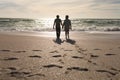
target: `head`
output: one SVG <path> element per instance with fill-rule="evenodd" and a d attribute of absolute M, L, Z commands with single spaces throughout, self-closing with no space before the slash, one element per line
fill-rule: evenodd
<path fill-rule="evenodd" d="M 59 15 L 57 15 L 56 18 L 59 18 Z"/>
<path fill-rule="evenodd" d="M 65 18 L 68 19 L 69 17 L 70 16 L 66 15 Z"/>

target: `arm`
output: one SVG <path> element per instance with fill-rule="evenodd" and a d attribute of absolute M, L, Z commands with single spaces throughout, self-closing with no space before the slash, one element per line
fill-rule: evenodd
<path fill-rule="evenodd" d="M 54 19 L 53 30 L 55 25 L 55 20 Z"/>
<path fill-rule="evenodd" d="M 62 27 L 63 29 L 62 19 L 60 23 L 60 24 Z"/>
<path fill-rule="evenodd" d="M 63 30 L 64 27 L 64 23 L 63 21 L 62 28 Z"/>
<path fill-rule="evenodd" d="M 62 20 L 60 24 L 62 25 Z"/>
<path fill-rule="evenodd" d="M 70 28 L 72 31 L 71 20 L 70 22 Z"/>

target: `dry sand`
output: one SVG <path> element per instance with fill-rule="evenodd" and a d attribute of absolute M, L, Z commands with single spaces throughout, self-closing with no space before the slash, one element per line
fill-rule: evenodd
<path fill-rule="evenodd" d="M 0 33 L 0 80 L 120 80 L 120 33 L 109 33 L 111 32 L 105 33 L 97 33 L 77 32 L 71 32 L 70 37 L 70 39 L 66 41 L 64 38 L 64 33 L 62 33 L 61 40 L 56 40 L 55 37 L 55 32 L 50 32 L 30 33 L 18 33 L 12 32 L 14 33 Z"/>

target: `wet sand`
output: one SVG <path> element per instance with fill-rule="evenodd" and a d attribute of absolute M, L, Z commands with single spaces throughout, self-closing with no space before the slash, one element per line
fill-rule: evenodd
<path fill-rule="evenodd" d="M 120 33 L 109 32 L 105 33 L 97 32 L 71 32 L 70 35 L 70 39 L 65 41 L 64 34 L 63 32 L 61 38 L 62 39 L 58 40 L 55 37 L 55 32 L 42 32 L 38 33 L 24 32 L 20 33 L 14 32 L 10 33 L 10 32 L 6 33 L 2 32 L 4 33 L 0 33 L 0 80 L 119 80 L 120 78 Z"/>

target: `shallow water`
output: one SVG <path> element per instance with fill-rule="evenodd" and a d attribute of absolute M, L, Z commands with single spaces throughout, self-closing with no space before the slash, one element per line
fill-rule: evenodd
<path fill-rule="evenodd" d="M 48 18 L 50 19 L 33 19 L 17 18 L 0 18 L 0 31 L 33 31 L 37 32 L 44 31 L 53 31 L 53 25 L 54 19 L 50 18 L 52 19 Z M 120 31 L 120 19 L 71 19 L 72 25 L 72 30 L 75 31 Z"/>

